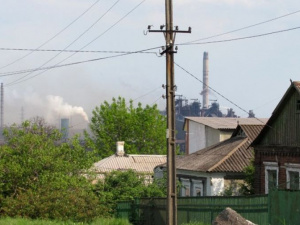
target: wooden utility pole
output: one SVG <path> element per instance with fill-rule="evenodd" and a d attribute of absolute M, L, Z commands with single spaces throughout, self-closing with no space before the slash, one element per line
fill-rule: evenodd
<path fill-rule="evenodd" d="M 176 138 L 175 134 L 176 130 L 175 125 L 175 94 L 176 88 L 174 80 L 174 54 L 177 51 L 174 51 L 175 37 L 176 33 L 191 33 L 191 28 L 187 31 L 179 31 L 177 25 L 175 30 L 173 30 L 173 9 L 172 0 L 165 0 L 165 5 L 166 25 L 160 26 L 160 30 L 151 30 L 151 26 L 148 26 L 148 32 L 163 32 L 165 36 L 166 45 L 162 52 L 160 53 L 161 55 L 166 54 L 166 88 L 167 110 L 167 221 L 166 225 L 177 225 L 177 202 L 176 179 L 176 164 L 175 166 L 176 158 Z M 165 27 L 165 30 L 162 29 Z"/>

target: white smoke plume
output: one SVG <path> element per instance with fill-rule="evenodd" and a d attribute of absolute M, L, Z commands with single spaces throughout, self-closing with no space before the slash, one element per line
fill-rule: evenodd
<path fill-rule="evenodd" d="M 87 114 L 82 107 L 77 106 L 73 106 L 65 102 L 64 101 L 62 97 L 58 96 L 48 95 L 47 98 L 47 106 L 50 113 L 53 112 L 57 114 L 61 117 L 70 117 L 76 115 L 81 115 L 85 121 L 89 122 L 88 116 Z"/>

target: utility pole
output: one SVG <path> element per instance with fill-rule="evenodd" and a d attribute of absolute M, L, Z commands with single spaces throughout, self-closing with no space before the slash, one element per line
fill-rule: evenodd
<path fill-rule="evenodd" d="M 151 26 L 148 26 L 148 32 L 160 32 L 164 33 L 166 45 L 160 55 L 166 54 L 166 88 L 167 110 L 167 221 L 166 225 L 177 225 L 177 202 L 176 179 L 176 164 L 175 166 L 176 158 L 176 138 L 175 134 L 176 130 L 175 125 L 175 95 L 176 87 L 174 81 L 174 53 L 176 53 L 177 48 L 174 50 L 175 37 L 176 33 L 191 33 L 191 28 L 187 31 L 179 31 L 178 26 L 173 29 L 173 9 L 172 0 L 165 0 L 165 5 L 166 25 L 161 25 L 159 30 L 151 30 Z"/>

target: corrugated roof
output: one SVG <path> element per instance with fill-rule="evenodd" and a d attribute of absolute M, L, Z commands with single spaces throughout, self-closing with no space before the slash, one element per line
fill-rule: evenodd
<path fill-rule="evenodd" d="M 177 169 L 203 172 L 237 172 L 241 173 L 245 167 L 249 165 L 250 162 L 253 157 L 253 150 L 249 146 L 256 137 L 260 132 L 264 126 L 262 125 L 240 125 L 234 133 L 237 134 L 238 130 L 242 129 L 247 136 L 234 136 L 229 139 L 209 147 L 203 149 L 189 155 L 183 157 L 179 159 L 177 159 L 176 166 Z"/>
<path fill-rule="evenodd" d="M 260 125 L 264 124 L 269 120 L 266 118 L 236 118 L 216 117 L 186 117 L 186 120 L 190 120 L 195 122 L 200 123 L 213 128 L 216 129 L 235 129 L 239 124 L 242 125 Z"/>
<path fill-rule="evenodd" d="M 142 173 L 153 173 L 154 168 L 159 165 L 165 163 L 166 163 L 166 156 L 164 155 L 129 155 L 121 156 L 113 155 L 111 156 L 106 158 L 95 163 L 94 166 L 96 172 L 101 173 L 110 172 L 114 170 L 127 170 L 131 169 Z"/>
<path fill-rule="evenodd" d="M 176 168 L 178 169 L 194 171 L 205 172 L 213 172 L 213 170 L 212 170 L 215 166 L 220 164 L 226 157 L 230 155 L 231 152 L 243 144 L 247 139 L 248 138 L 242 137 L 236 137 L 229 139 L 209 147 L 203 149 L 177 160 L 176 163 Z"/>

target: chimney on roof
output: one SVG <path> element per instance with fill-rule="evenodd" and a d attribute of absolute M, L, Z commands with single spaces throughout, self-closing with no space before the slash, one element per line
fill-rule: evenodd
<path fill-rule="evenodd" d="M 125 155 L 124 146 L 125 142 L 123 141 L 118 141 L 116 144 L 116 155 L 119 156 L 124 156 Z"/>

